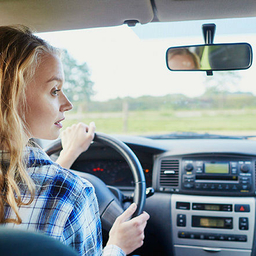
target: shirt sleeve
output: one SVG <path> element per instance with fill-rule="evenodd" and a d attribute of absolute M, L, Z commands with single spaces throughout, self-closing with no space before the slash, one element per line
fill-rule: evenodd
<path fill-rule="evenodd" d="M 98 256 L 102 255 L 102 242 L 101 225 L 98 208 L 98 203 L 94 192 L 94 188 L 89 186 L 85 186 L 82 190 L 75 203 L 73 209 L 68 218 L 65 225 L 63 233 L 63 242 L 68 245 L 72 247 L 82 256 Z"/>
<path fill-rule="evenodd" d="M 123 251 L 122 249 L 115 245 L 108 245 L 104 248 L 103 252 L 103 256 L 126 256 L 126 255 Z"/>

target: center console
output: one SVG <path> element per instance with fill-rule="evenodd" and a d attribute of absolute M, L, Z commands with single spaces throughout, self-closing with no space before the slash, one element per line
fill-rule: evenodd
<path fill-rule="evenodd" d="M 211 253 L 219 256 L 252 256 L 255 225 L 255 158 L 240 154 L 208 153 L 206 154 L 170 155 L 166 154 L 161 156 L 156 163 L 160 168 L 159 182 L 155 184 L 159 190 L 171 194 L 171 215 L 173 246 L 175 256 L 209 256 Z"/>
<path fill-rule="evenodd" d="M 251 197 L 244 198 L 238 197 L 212 197 L 209 204 L 208 196 L 196 196 L 173 194 L 171 202 L 172 218 L 173 222 L 172 229 L 174 244 L 175 255 L 178 256 L 187 255 L 188 252 L 190 256 L 210 255 L 208 254 L 211 253 L 218 252 L 218 256 L 231 255 L 235 256 L 238 255 L 247 256 L 251 255 L 254 231 L 255 213 L 255 200 Z"/>

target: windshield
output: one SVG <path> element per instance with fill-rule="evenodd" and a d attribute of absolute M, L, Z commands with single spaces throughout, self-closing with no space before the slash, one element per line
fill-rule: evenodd
<path fill-rule="evenodd" d="M 254 77 L 256 73 L 254 59 L 251 68 L 247 70 L 214 72 L 212 76 L 207 76 L 205 72 L 194 72 L 188 71 L 176 72 L 168 70 L 165 59 L 166 49 L 172 46 L 204 44 L 202 25 L 208 23 L 216 23 L 216 29 L 214 43 L 224 43 L 247 42 L 251 44 L 254 51 L 256 44 L 256 18 L 235 19 L 160 23 L 141 25 L 131 28 L 125 25 L 117 27 L 101 28 L 45 33 L 40 33 L 39 35 L 58 48 L 64 49 L 64 66 L 66 78 L 65 90 L 74 106 L 73 110 L 67 113 L 64 128 L 80 121 L 87 123 L 95 120 L 97 131 L 113 134 L 144 135 L 144 136 L 186 132 L 243 136 L 249 136 L 256 135 L 256 89 Z"/>

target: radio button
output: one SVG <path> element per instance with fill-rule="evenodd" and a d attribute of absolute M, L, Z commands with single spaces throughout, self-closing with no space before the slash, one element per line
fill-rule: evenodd
<path fill-rule="evenodd" d="M 250 185 L 249 184 L 247 185 L 242 185 L 241 189 L 244 190 L 250 190 Z"/>
<path fill-rule="evenodd" d="M 185 170 L 188 172 L 192 171 L 194 168 L 193 164 L 189 163 L 188 162 L 185 166 Z"/>
<path fill-rule="evenodd" d="M 230 162 L 232 168 L 237 168 L 238 164 L 237 162 Z"/>
<path fill-rule="evenodd" d="M 235 235 L 228 235 L 227 238 L 228 241 L 236 241 L 236 239 Z"/>
<path fill-rule="evenodd" d="M 227 236 L 225 235 L 219 235 L 218 234 L 217 239 L 223 241 L 227 240 Z"/>
<path fill-rule="evenodd" d="M 217 235 L 213 234 L 207 234 L 205 237 L 205 239 L 210 240 L 217 240 Z"/>
<path fill-rule="evenodd" d="M 216 190 L 216 184 L 210 184 L 210 189 L 212 190 Z"/>
<path fill-rule="evenodd" d="M 178 214 L 177 217 L 177 226 L 181 227 L 185 227 L 186 225 L 186 215 L 182 214 Z"/>
<path fill-rule="evenodd" d="M 176 202 L 176 209 L 185 210 L 190 210 L 190 203 L 188 202 Z"/>
<path fill-rule="evenodd" d="M 189 183 L 194 182 L 194 178 L 192 177 L 188 177 L 184 176 L 184 182 L 185 182 Z"/>
<path fill-rule="evenodd" d="M 232 174 L 235 175 L 238 173 L 238 169 L 236 168 L 232 168 L 231 171 Z"/>
<path fill-rule="evenodd" d="M 224 190 L 230 190 L 230 185 L 229 184 L 225 184 L 224 186 Z"/>
<path fill-rule="evenodd" d="M 183 175 L 184 179 L 184 180 L 188 180 L 189 179 L 194 180 L 195 179 L 195 175 Z"/>
<path fill-rule="evenodd" d="M 199 239 L 199 235 L 194 233 L 190 233 L 190 234 L 189 238 L 192 239 Z"/>
<path fill-rule="evenodd" d="M 233 223 L 232 218 L 225 218 L 224 220 L 224 224 L 225 228 L 232 229 L 233 227 Z"/>
<path fill-rule="evenodd" d="M 202 187 L 202 189 L 208 189 L 209 188 L 209 184 L 203 184 Z"/>
<path fill-rule="evenodd" d="M 240 179 L 240 183 L 245 184 L 251 183 L 251 179 L 252 178 L 248 177 L 241 176 Z"/>
<path fill-rule="evenodd" d="M 203 240 L 206 239 L 205 235 L 204 234 L 200 234 L 199 237 L 199 239 Z"/>
<path fill-rule="evenodd" d="M 196 161 L 196 167 L 199 167 L 203 168 L 203 166 L 204 162 L 202 161 Z"/>
<path fill-rule="evenodd" d="M 239 229 L 242 230 L 248 230 L 249 228 L 249 222 L 248 218 L 242 217 L 240 217 L 239 220 Z"/>
<path fill-rule="evenodd" d="M 201 167 L 197 167 L 196 172 L 198 174 L 202 174 L 203 173 L 203 169 Z"/>
<path fill-rule="evenodd" d="M 181 238 L 188 238 L 189 236 L 190 235 L 186 232 L 180 231 L 178 233 L 178 237 Z"/>
<path fill-rule="evenodd" d="M 217 189 L 219 190 L 223 190 L 223 185 L 222 184 L 218 184 Z"/>
<path fill-rule="evenodd" d="M 196 161 L 196 166 L 195 167 L 197 175 L 198 174 L 202 174 L 203 172 L 203 161 Z"/>
<path fill-rule="evenodd" d="M 197 203 L 192 203 L 192 209 L 195 210 L 204 210 L 204 208 L 203 204 Z"/>
<path fill-rule="evenodd" d="M 196 189 L 201 189 L 202 187 L 203 186 L 199 183 L 196 183 L 195 186 Z"/>
<path fill-rule="evenodd" d="M 232 211 L 232 205 L 223 205 L 222 211 L 223 210 L 224 211 L 228 211 L 228 212 Z"/>
<path fill-rule="evenodd" d="M 194 187 L 194 184 L 192 183 L 185 183 L 183 184 L 184 188 L 185 188 L 189 189 Z"/>
<path fill-rule="evenodd" d="M 250 171 L 250 166 L 246 164 L 242 164 L 240 167 L 240 170 L 244 173 L 246 173 Z"/>
<path fill-rule="evenodd" d="M 236 236 L 236 241 L 243 242 L 247 242 L 247 236 L 245 235 L 236 235 L 235 238 Z"/>
<path fill-rule="evenodd" d="M 239 188 L 239 186 L 237 185 L 232 185 L 231 188 L 231 190 L 237 191 Z"/>

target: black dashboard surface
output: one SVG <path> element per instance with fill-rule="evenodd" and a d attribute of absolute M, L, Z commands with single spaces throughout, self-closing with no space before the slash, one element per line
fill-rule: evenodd
<path fill-rule="evenodd" d="M 138 158 L 142 166 L 145 175 L 147 188 L 152 186 L 158 190 L 157 181 L 160 171 L 159 165 L 154 164 L 163 157 L 175 157 L 179 159 L 183 157 L 189 156 L 204 155 L 209 156 L 216 161 L 224 156 L 245 157 L 251 158 L 256 156 L 256 141 L 231 139 L 197 139 L 155 140 L 141 137 L 123 136 L 119 136 L 118 138 L 128 145 L 133 151 Z M 121 156 L 110 147 L 97 143 L 93 143 L 87 152 L 80 155 L 71 168 L 78 171 L 92 174 L 104 181 L 107 185 L 114 186 L 121 188 L 133 188 L 133 177 L 128 165 Z"/>

